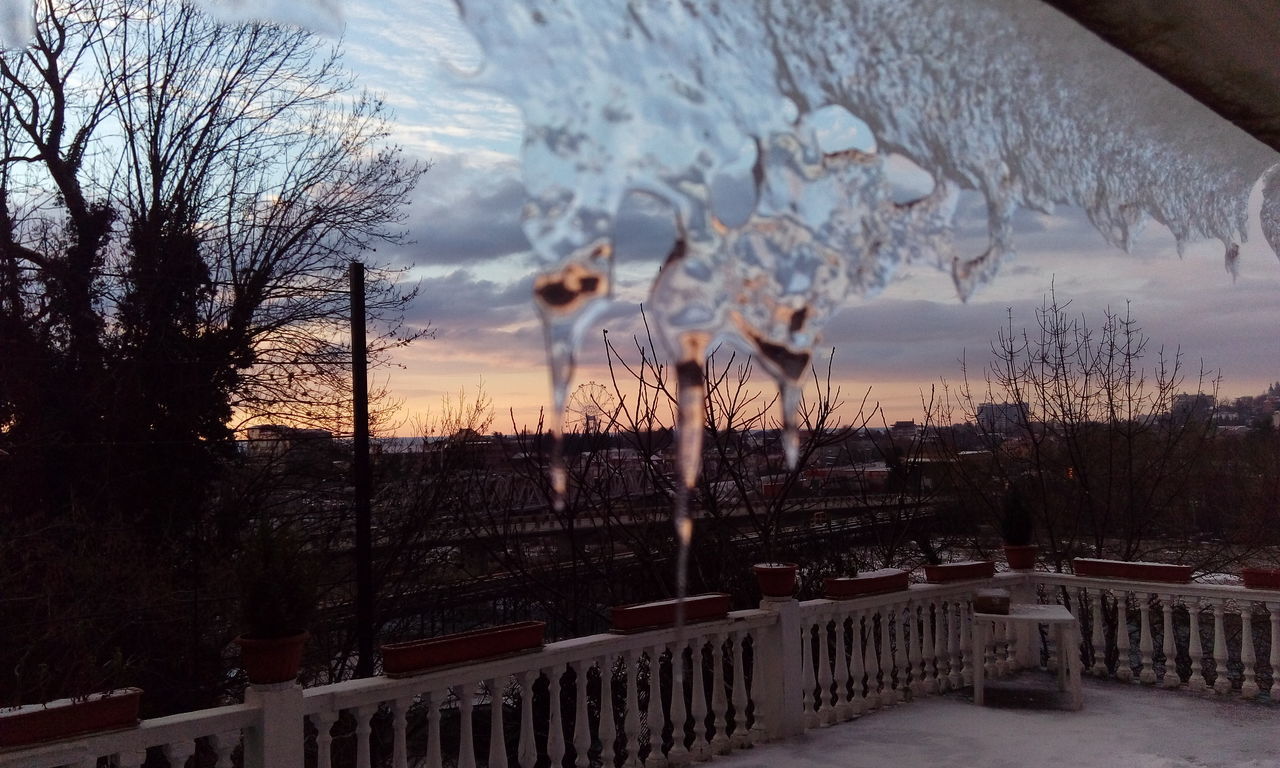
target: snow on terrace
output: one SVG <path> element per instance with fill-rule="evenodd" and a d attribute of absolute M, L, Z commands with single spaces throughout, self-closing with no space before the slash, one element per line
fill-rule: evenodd
<path fill-rule="evenodd" d="M 804 734 L 716 760 L 720 768 L 969 768 L 1018 768 L 1040 766 L 1059 768 L 1277 768 L 1280 764 L 1280 728 L 1275 707 L 1086 678 L 1084 710 L 1076 712 L 1053 709 L 1053 699 L 1044 700 L 1051 679 L 1046 673 L 1029 671 L 1009 680 L 996 681 L 987 686 L 988 706 L 973 706 L 968 691 L 929 697 Z M 1037 699 L 1033 707 L 1020 702 Z"/>

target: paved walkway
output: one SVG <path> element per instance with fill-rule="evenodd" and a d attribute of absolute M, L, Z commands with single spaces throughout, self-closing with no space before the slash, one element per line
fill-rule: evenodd
<path fill-rule="evenodd" d="M 742 752 L 714 762 L 724 768 L 1167 768 L 1280 768 L 1280 705 L 1208 698 L 1184 691 L 1170 691 L 1085 679 L 1083 711 L 1075 712 L 1054 709 L 1060 703 L 1047 674 L 1027 672 L 1014 681 L 996 681 L 988 687 L 988 707 L 975 707 L 967 691 L 933 697 L 873 713 L 860 719 L 809 732 L 803 737 Z"/>

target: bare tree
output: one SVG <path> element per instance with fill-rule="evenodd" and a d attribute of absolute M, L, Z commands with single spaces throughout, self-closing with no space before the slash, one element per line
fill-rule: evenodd
<path fill-rule="evenodd" d="M 1099 327 L 1068 311 L 1070 305 L 1051 291 L 1037 310 L 1032 329 L 1015 330 L 1012 312 L 992 343 L 993 359 L 981 382 L 972 382 L 965 368 L 958 387 L 947 389 L 949 408 L 976 427 L 986 454 L 955 459 L 957 484 L 966 498 L 996 517 L 1008 485 L 1017 479 L 1034 500 L 1041 539 L 1055 565 L 1077 555 L 1112 556 L 1133 560 L 1161 550 L 1163 536 L 1185 534 L 1182 501 L 1195 473 L 1202 468 L 1201 453 L 1212 433 L 1211 407 L 1219 382 L 1202 368 L 1194 382 L 1195 394 L 1181 394 L 1188 384 L 1181 351 L 1154 347 L 1126 305 L 1124 311 L 1105 310 Z"/>

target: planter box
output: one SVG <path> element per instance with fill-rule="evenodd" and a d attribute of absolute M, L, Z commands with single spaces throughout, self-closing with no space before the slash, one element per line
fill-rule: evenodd
<path fill-rule="evenodd" d="M 909 572 L 899 569 L 888 568 L 862 573 L 853 577 L 830 577 L 825 579 L 824 584 L 825 597 L 829 599 L 846 599 L 907 589 L 909 582 Z"/>
<path fill-rule="evenodd" d="M 137 688 L 125 688 L 113 692 L 92 694 L 83 701 L 63 699 L 45 704 L 25 705 L 15 709 L 0 709 L 0 748 L 26 745 L 94 732 L 136 727 L 142 690 Z"/>
<path fill-rule="evenodd" d="M 924 566 L 926 581 L 930 583 L 942 583 L 990 578 L 994 576 L 994 561 L 968 561 L 963 562 Z"/>
<path fill-rule="evenodd" d="M 1080 576 L 1141 581 L 1185 584 L 1190 582 L 1193 572 L 1192 566 L 1160 563 L 1084 558 L 1073 558 L 1073 568 L 1075 575 Z"/>
<path fill-rule="evenodd" d="M 795 563 L 761 563 L 753 566 L 753 570 L 757 578 L 760 589 L 763 595 L 767 597 L 790 597 L 794 594 L 796 587 L 796 574 L 798 567 Z"/>
<path fill-rule="evenodd" d="M 625 633 L 675 625 L 677 610 L 677 599 L 661 601 L 610 608 L 611 632 Z M 730 595 L 726 593 L 710 593 L 686 597 L 683 604 L 685 624 L 726 618 L 730 605 Z"/>
<path fill-rule="evenodd" d="M 528 621 L 425 639 L 386 644 L 381 646 L 384 673 L 389 676 L 408 675 L 440 667 L 534 650 L 543 647 L 546 622 Z"/>
<path fill-rule="evenodd" d="M 1242 568 L 1241 575 L 1244 585 L 1249 588 L 1259 589 L 1280 590 L 1280 568 Z"/>

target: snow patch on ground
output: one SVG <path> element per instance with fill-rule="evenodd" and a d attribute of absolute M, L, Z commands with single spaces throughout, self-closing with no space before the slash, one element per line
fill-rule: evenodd
<path fill-rule="evenodd" d="M 1043 709 L 976 707 L 965 693 L 931 697 L 867 715 L 858 720 L 808 732 L 805 736 L 777 744 L 770 744 L 717 761 L 723 768 L 970 768 L 1024 768 L 1031 765 L 1052 768 L 1280 768 L 1280 712 L 1275 705 L 1208 698 L 1182 691 L 1170 691 L 1085 679 L 1085 708 L 1078 712 Z M 1045 673 L 1025 672 L 1015 681 L 994 681 L 987 691 L 1004 687 L 1047 690 L 1052 681 Z"/>

